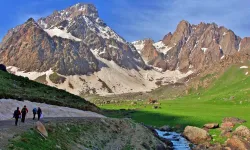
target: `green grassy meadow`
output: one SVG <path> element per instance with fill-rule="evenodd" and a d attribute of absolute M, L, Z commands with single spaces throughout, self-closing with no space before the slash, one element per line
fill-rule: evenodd
<path fill-rule="evenodd" d="M 246 72 L 250 72 L 250 69 L 240 69 L 240 65 L 235 65 L 227 69 L 225 73 L 216 80 L 212 82 L 209 88 L 205 89 L 199 88 L 201 89 L 190 94 L 182 97 L 168 100 L 163 99 L 159 100 L 159 109 L 153 109 L 153 104 L 147 104 L 147 100 L 131 105 L 131 102 L 125 102 L 117 104 L 110 104 L 100 105 L 101 109 L 102 108 L 110 111 L 114 113 L 108 113 L 109 116 L 116 117 L 121 117 L 125 114 L 126 117 L 130 117 L 136 121 L 155 126 L 159 127 L 165 125 L 170 125 L 182 129 L 187 125 L 192 125 L 196 126 L 201 127 L 206 123 L 212 122 L 216 122 L 220 123 L 224 117 L 238 117 L 247 120 L 246 126 L 250 127 L 250 80 L 249 75 L 245 75 Z M 202 77 L 201 80 L 205 80 Z"/>

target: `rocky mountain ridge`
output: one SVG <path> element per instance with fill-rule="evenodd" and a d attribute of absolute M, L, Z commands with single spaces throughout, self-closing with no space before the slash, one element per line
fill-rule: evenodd
<path fill-rule="evenodd" d="M 94 5 L 80 3 L 61 11 L 56 11 L 51 15 L 45 18 L 41 18 L 36 23 L 32 18 L 22 25 L 10 30 L 4 38 L 0 46 L 0 54 L 1 52 L 0 62 L 10 66 L 14 66 L 26 71 L 48 71 L 50 68 L 58 73 L 66 75 L 74 75 L 76 74 L 81 75 L 95 72 L 101 69 L 103 65 L 96 57 L 97 56 L 108 60 L 112 60 L 120 66 L 129 69 L 145 68 L 145 64 L 135 49 L 109 27 L 99 18 L 97 10 Z M 27 56 L 30 60 L 27 62 Z"/>
<path fill-rule="evenodd" d="M 186 74 L 182 74 L 178 71 L 168 72 L 162 73 L 147 66 L 133 45 L 127 42 L 100 19 L 97 10 L 94 5 L 90 4 L 79 3 L 75 5 L 60 11 L 56 11 L 52 14 L 44 18 L 40 18 L 37 22 L 32 18 L 23 24 L 9 31 L 0 45 L 0 62 L 6 65 L 9 71 L 14 74 L 23 76 L 41 83 L 63 89 L 77 95 L 86 94 L 109 94 L 114 93 L 118 94 L 123 93 L 149 91 L 157 87 L 162 84 L 166 84 L 170 82 L 175 82 L 180 78 L 185 77 L 191 73 Z M 150 56 L 152 53 L 144 54 Z"/>
<path fill-rule="evenodd" d="M 4 38 L 0 45 L 0 63 L 6 64 L 9 71 L 17 75 L 24 76 L 36 81 L 68 91 L 77 95 L 86 94 L 109 94 L 113 93 L 118 94 L 136 92 L 145 92 L 170 83 L 176 82 L 182 78 L 188 77 L 191 74 L 221 61 L 229 56 L 240 55 L 248 55 L 249 51 L 249 38 L 242 39 L 229 30 L 223 27 L 219 27 L 215 24 L 209 24 L 201 23 L 198 25 L 192 25 L 186 21 L 181 21 L 174 33 L 169 33 L 160 41 L 155 43 L 150 39 L 143 40 L 131 43 L 127 42 L 100 19 L 95 5 L 80 3 L 60 11 L 56 11 L 52 14 L 44 18 L 40 18 L 37 22 L 32 18 L 23 24 L 11 29 Z"/>
<path fill-rule="evenodd" d="M 154 55 L 148 56 L 149 60 L 148 61 L 150 65 L 154 65 L 155 67 L 159 67 L 165 70 L 173 70 L 177 69 L 185 72 L 188 70 L 200 70 L 206 67 L 212 66 L 214 64 L 219 62 L 227 56 L 233 56 L 237 54 L 246 55 L 250 52 L 249 37 L 244 38 L 242 39 L 238 36 L 231 30 L 213 23 L 201 23 L 197 25 L 192 25 L 188 22 L 183 20 L 178 25 L 176 30 L 173 34 L 169 33 L 160 41 L 155 43 L 151 41 L 151 47 L 145 44 L 149 39 L 137 41 L 132 43 L 142 55 L 145 52 L 152 52 L 157 51 L 159 55 L 163 55 L 160 60 L 155 61 Z"/>

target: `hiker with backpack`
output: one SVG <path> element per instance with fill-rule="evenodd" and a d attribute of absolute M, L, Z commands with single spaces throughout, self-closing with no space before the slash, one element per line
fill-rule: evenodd
<path fill-rule="evenodd" d="M 37 113 L 37 108 L 34 108 L 33 111 L 33 120 L 35 120 L 35 117 Z"/>
<path fill-rule="evenodd" d="M 21 113 L 22 113 L 21 123 L 22 121 L 24 124 L 26 115 L 28 113 L 28 109 L 26 108 L 26 104 L 22 109 Z"/>
<path fill-rule="evenodd" d="M 40 120 L 42 113 L 42 111 L 40 107 L 39 106 L 37 112 L 38 116 L 38 120 Z"/>
<path fill-rule="evenodd" d="M 18 121 L 18 120 L 21 116 L 21 111 L 20 113 L 19 107 L 16 108 L 18 109 L 14 111 L 13 118 L 15 118 L 15 124 L 17 127 Z"/>

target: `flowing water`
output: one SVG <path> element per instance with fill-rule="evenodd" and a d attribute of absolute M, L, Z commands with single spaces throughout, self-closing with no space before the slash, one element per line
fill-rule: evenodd
<path fill-rule="evenodd" d="M 168 132 L 157 130 L 156 131 L 160 137 L 170 140 L 173 144 L 173 146 L 174 150 L 191 150 L 191 148 L 189 146 L 190 142 L 185 139 L 180 133 L 172 132 Z"/>

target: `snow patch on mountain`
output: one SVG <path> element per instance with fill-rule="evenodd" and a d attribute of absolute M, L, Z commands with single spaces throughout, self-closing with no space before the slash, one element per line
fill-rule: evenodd
<path fill-rule="evenodd" d="M 62 84 L 56 84 L 51 81 L 49 77 L 54 71 L 50 70 L 46 72 L 29 72 L 21 71 L 17 68 L 12 66 L 13 67 L 8 67 L 10 71 L 14 74 L 23 76 L 33 80 L 37 79 L 39 76 L 46 75 L 46 79 L 47 85 L 68 91 L 69 92 L 76 95 L 79 95 L 83 93 L 104 95 L 115 94 L 131 93 L 136 92 L 145 92 L 150 91 L 158 87 L 156 84 L 157 81 L 161 80 L 163 85 L 170 83 L 175 83 L 180 79 L 188 76 L 194 72 L 190 71 L 186 73 L 182 73 L 178 70 L 172 71 L 160 72 L 162 71 L 157 69 L 153 70 L 146 70 L 140 69 L 139 71 L 133 69 L 129 70 L 121 67 L 114 62 L 101 58 L 97 54 L 97 59 L 101 62 L 106 65 L 106 67 L 102 67 L 100 71 L 87 75 L 76 75 L 66 76 L 58 74 L 66 79 Z"/>
<path fill-rule="evenodd" d="M 119 49 L 118 47 L 111 45 L 109 45 L 110 48 Z"/>
<path fill-rule="evenodd" d="M 82 40 L 76 37 L 75 37 L 70 33 L 69 33 L 65 30 L 57 29 L 59 28 L 55 27 L 52 29 L 44 29 L 44 31 L 45 31 L 52 37 L 56 36 L 59 37 L 66 39 L 74 40 L 75 41 L 79 41 L 77 42 L 81 41 L 82 41 Z"/>
<path fill-rule="evenodd" d="M 110 39 L 110 38 L 115 39 L 120 42 L 125 43 L 127 42 L 118 35 L 118 34 L 113 31 L 110 27 L 101 25 L 97 22 L 95 22 L 90 19 L 86 16 L 83 16 L 84 19 L 87 25 L 90 29 L 91 30 L 96 33 L 103 38 Z M 95 20 L 98 21 L 98 18 Z"/>
<path fill-rule="evenodd" d="M 9 66 L 8 65 L 7 70 L 13 74 L 14 74 L 18 76 L 28 77 L 30 80 L 34 80 L 38 78 L 38 77 L 47 74 L 45 75 L 49 75 L 53 73 L 52 69 L 49 70 L 45 72 L 34 72 L 36 71 L 30 72 L 22 71 L 18 68 L 13 66 Z"/>
<path fill-rule="evenodd" d="M 240 69 L 247 69 L 249 67 L 247 66 L 241 66 Z"/>
<path fill-rule="evenodd" d="M 42 20 L 41 21 L 41 25 L 45 27 L 43 28 L 47 28 L 48 25 Z"/>
<path fill-rule="evenodd" d="M 166 45 L 161 41 L 157 42 L 152 45 L 155 47 L 158 52 L 165 54 L 167 54 L 167 52 L 173 47 L 170 47 Z M 145 41 L 143 40 L 138 40 L 140 41 L 136 41 L 132 42 L 132 43 L 138 52 L 139 52 L 140 54 L 143 49 L 145 45 Z"/>
<path fill-rule="evenodd" d="M 145 41 L 143 40 L 138 40 L 140 41 L 136 41 L 132 42 L 132 43 L 138 52 L 140 53 L 142 49 L 143 49 L 145 45 Z"/>
<path fill-rule="evenodd" d="M 205 53 L 206 52 L 208 48 L 201 48 L 201 50 Z"/>
<path fill-rule="evenodd" d="M 166 53 L 173 47 L 170 47 L 166 45 L 161 41 L 157 42 L 153 44 L 157 50 L 158 51 L 164 54 L 168 54 Z"/>
<path fill-rule="evenodd" d="M 238 51 L 240 52 L 241 48 L 241 42 L 240 42 Z"/>

